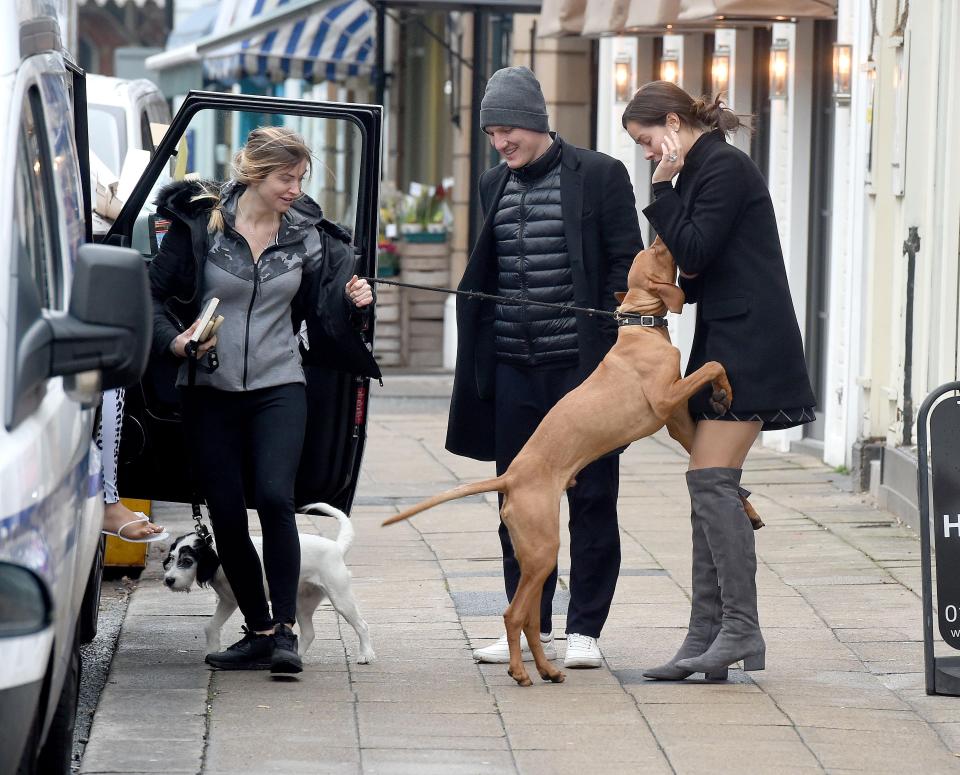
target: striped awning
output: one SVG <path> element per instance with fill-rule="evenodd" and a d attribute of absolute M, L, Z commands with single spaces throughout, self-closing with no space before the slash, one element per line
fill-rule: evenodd
<path fill-rule="evenodd" d="M 277 28 L 204 55 L 204 78 L 224 82 L 234 82 L 245 76 L 263 76 L 275 81 L 291 78 L 302 78 L 314 81 L 341 81 L 347 77 L 368 73 L 373 66 L 375 37 L 375 12 L 365 0 L 335 0 L 304 19 L 279 25 Z M 289 0 L 254 0 L 244 18 L 236 19 L 235 23 L 247 22 L 282 7 Z"/>

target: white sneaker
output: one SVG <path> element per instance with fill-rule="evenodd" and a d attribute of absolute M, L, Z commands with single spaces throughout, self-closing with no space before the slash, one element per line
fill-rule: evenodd
<path fill-rule="evenodd" d="M 473 655 L 476 662 L 485 663 L 500 664 L 509 662 L 509 647 L 506 635 L 502 636 L 499 640 L 489 646 L 474 650 Z M 543 646 L 545 655 L 548 660 L 554 660 L 557 656 L 553 635 L 541 633 L 540 639 Z M 520 642 L 523 661 L 533 661 L 533 656 L 525 636 L 522 632 Z"/>
<path fill-rule="evenodd" d="M 569 633 L 567 639 L 567 647 L 564 662 L 564 666 L 568 668 L 596 668 L 602 665 L 602 655 L 600 651 L 597 638 L 576 633 Z"/>

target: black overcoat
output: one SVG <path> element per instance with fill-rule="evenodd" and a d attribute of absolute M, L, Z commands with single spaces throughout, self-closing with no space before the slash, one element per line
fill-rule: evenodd
<path fill-rule="evenodd" d="M 708 361 L 718 361 L 725 367 L 733 389 L 732 411 L 739 413 L 812 407 L 816 404 L 808 376 L 801 337 L 789 287 L 772 202 L 765 182 L 758 168 L 746 154 L 727 142 L 721 129 L 700 136 L 686 157 L 675 187 L 667 183 L 654 185 L 655 200 L 643 212 L 671 252 L 682 273 L 698 276 L 692 280 L 680 279 L 689 303 L 697 302 L 696 327 L 686 374 L 690 374 Z M 691 413 L 708 412 L 709 387 L 689 400 Z"/>
<path fill-rule="evenodd" d="M 561 164 L 561 203 L 567 247 L 571 266 L 576 306 L 614 310 L 618 304 L 613 293 L 626 290 L 627 275 L 634 257 L 643 247 L 632 184 L 623 164 L 610 156 L 564 143 Z M 446 442 L 448 451 L 480 460 L 494 460 L 494 376 L 496 361 L 493 327 L 494 303 L 457 296 L 458 351 Z M 498 202 L 511 170 L 503 163 L 483 173 L 479 185 L 484 222 L 458 289 L 497 294 L 497 258 L 492 225 Z M 617 338 L 616 324 L 611 317 L 576 313 L 580 378 L 586 378 L 596 367 Z"/>

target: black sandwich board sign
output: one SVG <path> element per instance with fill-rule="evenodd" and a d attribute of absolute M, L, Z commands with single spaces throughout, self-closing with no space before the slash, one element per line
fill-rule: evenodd
<path fill-rule="evenodd" d="M 918 450 L 918 500 L 921 528 L 922 562 L 922 583 L 926 693 L 960 696 L 960 656 L 934 656 L 934 648 L 931 555 L 931 529 L 936 559 L 937 616 L 940 638 L 951 647 L 960 651 L 960 382 L 952 382 L 939 387 L 926 398 L 920 409 L 917 428 Z"/>

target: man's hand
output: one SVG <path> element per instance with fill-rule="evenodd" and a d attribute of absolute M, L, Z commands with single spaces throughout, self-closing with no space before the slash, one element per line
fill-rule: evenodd
<path fill-rule="evenodd" d="M 366 280 L 354 275 L 345 287 L 346 294 L 350 300 L 358 309 L 367 306 L 373 302 L 373 292 L 372 288 Z"/>

